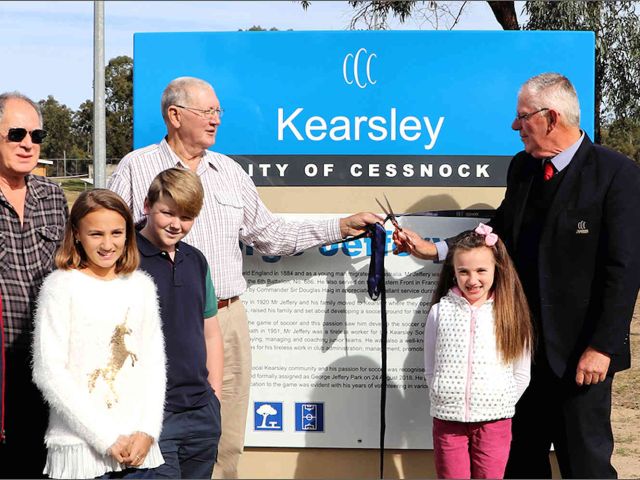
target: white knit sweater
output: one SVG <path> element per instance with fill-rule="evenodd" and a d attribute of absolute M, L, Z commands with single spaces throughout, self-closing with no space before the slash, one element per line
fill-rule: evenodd
<path fill-rule="evenodd" d="M 50 406 L 49 426 L 45 436 L 48 452 L 44 473 L 54 478 L 92 478 L 110 471 L 119 471 L 126 467 L 119 464 L 106 452 L 119 436 L 139 431 L 150 434 L 155 440 L 141 468 L 153 468 L 164 463 L 157 441 L 161 430 L 166 382 L 165 354 L 155 284 L 146 274 L 138 271 L 107 281 L 98 279 L 76 270 L 58 270 L 50 274 L 43 283 L 38 300 L 33 347 L 33 378 Z"/>

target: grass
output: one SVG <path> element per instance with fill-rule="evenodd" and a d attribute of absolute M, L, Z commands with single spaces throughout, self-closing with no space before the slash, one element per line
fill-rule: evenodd
<path fill-rule="evenodd" d="M 621 435 L 619 436 L 615 439 L 616 443 L 620 444 L 621 443 L 625 444 L 626 443 L 630 443 L 634 442 L 635 438 L 635 436 L 631 434 L 627 434 L 629 435 Z"/>
<path fill-rule="evenodd" d="M 630 453 L 629 449 L 622 447 L 616 447 L 616 453 L 621 456 L 624 457 L 625 457 L 629 456 L 631 452 Z"/>
<path fill-rule="evenodd" d="M 66 179 L 57 181 L 62 188 L 68 201 L 69 207 L 71 207 L 79 195 L 86 190 L 92 187 L 85 182 L 79 179 Z"/>

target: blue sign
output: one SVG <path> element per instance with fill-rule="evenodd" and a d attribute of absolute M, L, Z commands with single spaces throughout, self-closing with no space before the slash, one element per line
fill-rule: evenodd
<path fill-rule="evenodd" d="M 298 432 L 324 432 L 324 403 L 313 403 L 307 402 L 305 403 L 295 403 L 295 430 Z"/>
<path fill-rule="evenodd" d="M 159 142 L 166 132 L 160 110 L 160 97 L 168 82 L 179 76 L 201 77 L 212 84 L 225 110 L 214 150 L 233 156 L 246 169 L 258 185 L 378 185 L 489 186 L 504 185 L 509 158 L 523 148 L 518 134 L 511 130 L 518 90 L 524 81 L 539 73 L 554 71 L 569 77 L 578 92 L 582 113 L 582 128 L 592 137 L 594 122 L 594 34 L 590 32 L 349 31 L 337 32 L 137 33 L 134 38 L 134 143 L 136 148 Z"/>
<path fill-rule="evenodd" d="M 259 431 L 283 431 L 283 406 L 282 402 L 254 402 L 254 430 Z"/>

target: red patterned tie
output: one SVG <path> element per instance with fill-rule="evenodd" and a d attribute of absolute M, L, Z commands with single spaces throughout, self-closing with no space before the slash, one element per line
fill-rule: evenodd
<path fill-rule="evenodd" d="M 554 173 L 554 168 L 552 162 L 549 160 L 545 160 L 543 170 L 543 177 L 545 181 L 549 180 L 553 177 Z"/>

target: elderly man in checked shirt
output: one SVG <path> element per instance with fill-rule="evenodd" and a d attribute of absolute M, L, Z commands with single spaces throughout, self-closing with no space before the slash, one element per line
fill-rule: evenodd
<path fill-rule="evenodd" d="M 368 225 L 382 220 L 372 213 L 359 213 L 346 218 L 312 222 L 288 222 L 272 214 L 261 201 L 251 177 L 234 161 L 225 155 L 207 150 L 214 144 L 222 113 L 219 101 L 211 85 L 199 78 L 181 77 L 170 82 L 163 93 L 161 101 L 162 114 L 167 128 L 167 136 L 159 143 L 136 150 L 124 157 L 109 181 L 108 188 L 120 194 L 130 206 L 136 221 L 142 218 L 145 195 L 152 180 L 160 171 L 177 166 L 190 169 L 199 175 L 205 190 L 204 206 L 190 233 L 184 240 L 202 251 L 208 260 L 219 301 L 218 316 L 224 339 L 224 376 L 222 396 L 222 432 L 214 478 L 237 478 L 237 465 L 243 447 L 251 374 L 251 354 L 247 315 L 239 297 L 247 288 L 242 273 L 242 256 L 238 245 L 240 241 L 270 255 L 292 255 L 307 248 L 338 241 L 347 236 L 361 234 Z"/>
<path fill-rule="evenodd" d="M 0 291 L 2 299 L 2 315 L 0 319 L 0 339 L 2 354 L 0 358 L 0 440 L 0 478 L 42 478 L 46 454 L 44 439 L 48 410 L 39 392 L 31 380 L 30 355 L 33 313 L 38 292 L 44 277 L 52 270 L 54 255 L 62 235 L 68 214 L 67 203 L 62 189 L 56 184 L 31 173 L 38 161 L 41 143 L 46 135 L 39 106 L 27 97 L 17 92 L 0 94 Z"/>

